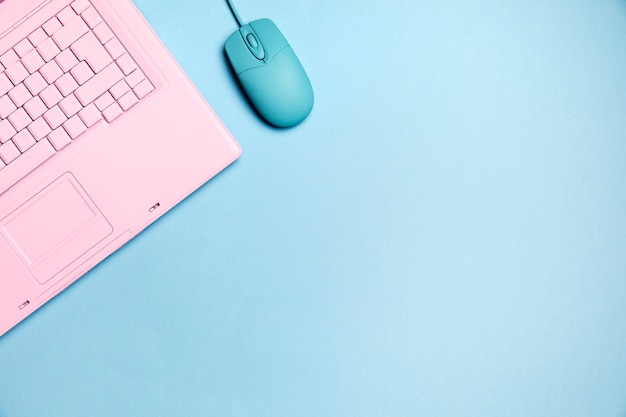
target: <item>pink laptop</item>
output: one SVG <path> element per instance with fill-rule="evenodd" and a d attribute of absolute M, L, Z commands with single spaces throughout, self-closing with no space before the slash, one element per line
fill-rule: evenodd
<path fill-rule="evenodd" d="M 237 158 L 242 150 L 187 78 L 130 0 L 0 0 L 0 335 L 5 333 L 128 241 Z"/>

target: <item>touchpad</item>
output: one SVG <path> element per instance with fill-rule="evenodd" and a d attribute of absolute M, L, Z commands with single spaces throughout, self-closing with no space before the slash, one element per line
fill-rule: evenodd
<path fill-rule="evenodd" d="M 1 231 L 14 248 L 39 283 L 45 283 L 55 276 L 79 257 L 112 233 L 113 229 L 106 219 L 72 174 L 66 173 L 0 222 Z"/>

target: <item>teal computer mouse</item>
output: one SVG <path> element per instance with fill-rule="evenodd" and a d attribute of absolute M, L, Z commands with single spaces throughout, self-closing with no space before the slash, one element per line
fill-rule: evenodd
<path fill-rule="evenodd" d="M 314 99 L 312 87 L 308 77 L 301 64 L 288 42 L 274 23 L 268 19 L 259 19 L 244 25 L 234 10 L 236 17 L 241 27 L 229 37 L 225 45 L 225 51 L 232 68 L 249 99 L 260 115 L 269 123 L 278 127 L 292 127 L 304 120 L 312 110 Z"/>

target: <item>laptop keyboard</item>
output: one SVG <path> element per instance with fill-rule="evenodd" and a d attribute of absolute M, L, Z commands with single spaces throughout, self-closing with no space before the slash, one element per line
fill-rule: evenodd
<path fill-rule="evenodd" d="M 66 148 L 99 123 L 110 123 L 129 110 L 155 89 L 152 84 L 88 0 L 76 0 L 7 51 L 0 51 L 0 195 L 56 153 Z"/>

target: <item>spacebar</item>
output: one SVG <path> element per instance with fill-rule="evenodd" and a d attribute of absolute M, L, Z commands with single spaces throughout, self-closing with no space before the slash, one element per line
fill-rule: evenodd
<path fill-rule="evenodd" d="M 55 154 L 55 150 L 48 140 L 41 140 L 10 164 L 0 170 L 0 195 L 10 188 L 21 179 Z"/>

